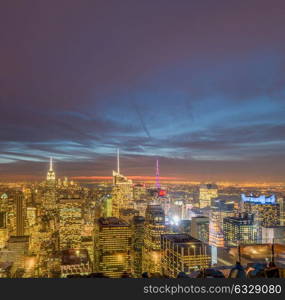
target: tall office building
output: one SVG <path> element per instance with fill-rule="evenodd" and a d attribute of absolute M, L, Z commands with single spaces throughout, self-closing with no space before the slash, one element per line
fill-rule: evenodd
<path fill-rule="evenodd" d="M 59 201 L 59 242 L 60 250 L 66 250 L 72 248 L 81 248 L 81 236 L 83 229 L 82 209 L 83 201 L 81 198 L 60 198 Z"/>
<path fill-rule="evenodd" d="M 212 199 L 211 204 L 210 220 L 209 227 L 209 244 L 212 246 L 219 247 L 223 247 L 224 245 L 224 241 L 223 222 L 224 218 L 228 217 L 232 217 L 235 216 L 234 203 L 233 201 L 224 199 L 220 199 L 216 198 L 218 199 Z"/>
<path fill-rule="evenodd" d="M 9 210 L 8 201 L 8 195 L 5 193 L 3 193 L 0 197 L 0 228 L 6 228 L 7 224 L 7 215 Z"/>
<path fill-rule="evenodd" d="M 190 273 L 197 269 L 206 268 L 210 266 L 211 262 L 211 256 L 209 246 L 205 245 L 200 241 L 187 234 L 166 234 L 161 236 L 162 260 L 162 273 L 167 276 L 174 278 L 181 272 Z"/>
<path fill-rule="evenodd" d="M 112 216 L 115 217 L 119 218 L 119 213 L 120 209 L 125 208 L 132 208 L 134 207 L 133 200 L 133 193 L 132 180 L 129 179 L 120 173 L 120 163 L 119 150 L 117 150 L 117 171 L 113 171 L 113 178 L 112 199 Z"/>
<path fill-rule="evenodd" d="M 218 189 L 217 185 L 213 184 L 204 184 L 199 186 L 199 200 L 200 208 L 210 207 L 211 205 L 211 200 L 218 197 Z"/>
<path fill-rule="evenodd" d="M 42 206 L 47 210 L 52 210 L 56 209 L 57 204 L 56 201 L 56 191 L 54 187 L 52 186 L 48 186 L 45 191 L 43 197 L 43 201 Z"/>
<path fill-rule="evenodd" d="M 25 215 L 26 211 L 24 195 L 23 192 L 19 191 L 18 190 L 15 194 L 16 215 L 16 236 L 24 236 L 25 228 Z"/>
<path fill-rule="evenodd" d="M 94 272 L 101 272 L 105 275 L 112 278 L 118 278 L 122 276 L 125 272 L 129 274 L 131 273 L 131 234 L 132 236 L 130 225 L 124 221 L 114 217 L 107 218 L 100 218 L 96 221 L 94 231 Z"/>
<path fill-rule="evenodd" d="M 144 239 L 143 254 L 143 258 L 142 271 L 152 273 L 161 273 L 161 235 L 166 233 L 165 219 L 165 215 L 163 210 L 160 205 L 148 205 L 145 216 L 145 230 Z"/>
<path fill-rule="evenodd" d="M 259 226 L 268 227 L 276 226 L 280 225 L 280 203 L 278 203 L 275 195 L 267 196 L 263 195 L 256 197 L 252 195 L 248 196 L 241 194 L 243 211 L 249 214 L 254 214 L 255 221 Z"/>
<path fill-rule="evenodd" d="M 191 221 L 191 236 L 203 242 L 208 243 L 209 241 L 209 218 L 205 216 L 199 216 L 197 217 L 193 217 Z"/>
<path fill-rule="evenodd" d="M 253 244 L 258 242 L 259 236 L 259 230 L 257 225 L 254 221 L 254 215 L 245 213 L 240 215 L 237 217 L 228 217 L 224 218 L 223 226 L 225 242 L 227 246 L 232 246 L 230 245 L 236 246 L 240 244 Z"/>
<path fill-rule="evenodd" d="M 56 178 L 55 173 L 53 169 L 53 160 L 51 156 L 50 158 L 49 169 L 47 173 L 47 179 L 46 177 L 47 183 L 47 184 L 54 185 L 55 185 L 56 181 Z"/>
<path fill-rule="evenodd" d="M 53 162 L 52 158 L 50 158 L 49 171 L 47 172 L 46 185 L 46 189 L 43 196 L 43 207 L 47 210 L 52 210 L 56 209 L 56 189 L 55 191 L 56 185 L 56 178 L 55 173 L 53 169 Z"/>
<path fill-rule="evenodd" d="M 132 271 L 133 275 L 137 278 L 141 277 L 142 271 L 142 253 L 144 238 L 144 226 L 145 218 L 141 216 L 135 216 L 133 217 L 132 226 Z"/>
<path fill-rule="evenodd" d="M 8 197 L 6 193 L 3 193 L 0 198 L 0 249 L 4 247 L 6 242 L 8 238 L 7 218 L 8 212 Z"/>

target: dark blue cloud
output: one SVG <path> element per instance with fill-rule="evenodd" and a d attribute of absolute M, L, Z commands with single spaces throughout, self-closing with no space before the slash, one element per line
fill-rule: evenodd
<path fill-rule="evenodd" d="M 285 80 L 284 1 L 274 1 L 274 5 L 262 0 L 248 2 L 226 1 L 179 1 L 179 5 L 169 1 L 80 1 L 42 2 L 26 1 L 17 5 L 10 1 L 1 4 L 0 18 L 3 25 L 0 29 L 1 46 L 0 53 L 0 93 L 1 113 L 0 124 L 1 176 L 34 172 L 39 176 L 47 158 L 52 154 L 59 165 L 70 175 L 109 175 L 117 146 L 128 159 L 125 165 L 125 172 L 135 175 L 152 173 L 154 158 L 159 157 L 166 163 L 165 175 L 176 175 L 221 178 L 238 178 L 251 166 L 248 176 L 254 179 L 263 170 L 269 170 L 268 179 L 281 178 L 285 161 L 283 155 L 285 148 L 284 140 Z"/>

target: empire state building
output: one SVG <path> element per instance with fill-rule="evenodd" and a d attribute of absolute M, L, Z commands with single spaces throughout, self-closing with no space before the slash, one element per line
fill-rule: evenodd
<path fill-rule="evenodd" d="M 50 183 L 55 183 L 55 173 L 53 169 L 53 161 L 51 156 L 50 159 L 50 163 L 49 170 L 47 174 L 47 182 Z"/>

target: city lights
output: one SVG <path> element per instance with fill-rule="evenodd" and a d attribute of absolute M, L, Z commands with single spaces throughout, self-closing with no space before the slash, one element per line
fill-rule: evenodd
<path fill-rule="evenodd" d="M 282 268 L 284 259 L 283 250 L 285 242 L 285 201 L 279 190 L 269 195 L 264 188 L 258 196 L 253 196 L 251 187 L 243 187 L 219 186 L 215 184 L 170 184 L 166 186 L 168 193 L 164 198 L 157 192 L 157 182 L 161 183 L 158 171 L 155 183 L 134 183 L 121 173 L 119 151 L 117 151 L 117 171 L 113 171 L 113 182 L 95 185 L 91 188 L 84 187 L 77 183 L 69 181 L 66 177 L 62 180 L 56 177 L 53 160 L 51 158 L 45 181 L 35 184 L 28 184 L 12 186 L 0 185 L 0 265 L 1 277 L 9 277 L 13 269 L 13 276 L 28 278 L 34 277 L 61 278 L 76 276 L 96 276 L 116 278 L 125 277 L 141 278 L 143 273 L 149 276 L 161 276 L 176 277 L 181 273 L 191 276 L 200 270 L 211 267 L 218 270 L 234 264 L 237 259 L 249 264 L 258 262 L 268 264 L 273 260 Z M 253 273 L 255 268 L 249 267 L 248 275 Z"/>

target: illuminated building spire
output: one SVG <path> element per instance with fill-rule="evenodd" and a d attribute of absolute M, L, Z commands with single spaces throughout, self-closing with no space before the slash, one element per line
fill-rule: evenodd
<path fill-rule="evenodd" d="M 120 167 L 119 152 L 119 148 L 117 148 L 117 173 L 120 174 Z"/>
<path fill-rule="evenodd" d="M 53 161 L 52 157 L 50 157 L 49 166 L 49 170 L 47 174 L 47 181 L 50 182 L 54 182 L 55 180 L 55 173 L 53 169 Z"/>
<path fill-rule="evenodd" d="M 53 161 L 51 156 L 50 158 L 50 166 L 49 171 L 53 171 Z"/>

